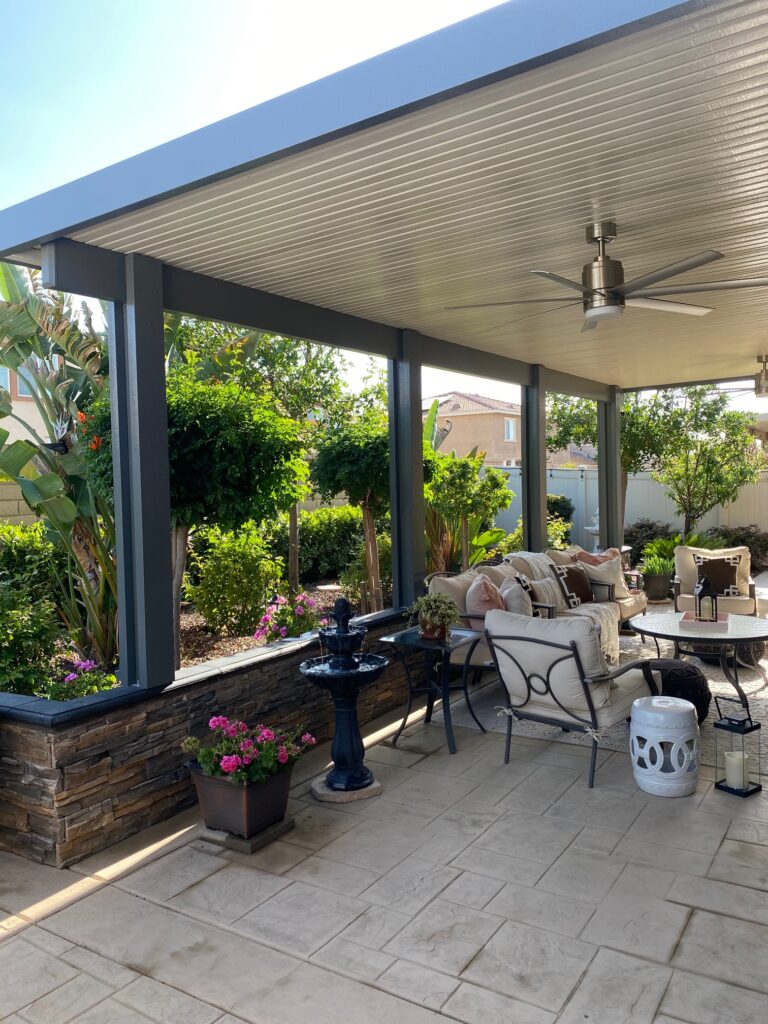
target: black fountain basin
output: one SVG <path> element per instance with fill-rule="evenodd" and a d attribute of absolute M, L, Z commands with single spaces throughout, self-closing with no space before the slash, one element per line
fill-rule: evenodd
<path fill-rule="evenodd" d="M 380 654 L 353 654 L 350 659 L 334 655 L 329 655 L 307 659 L 300 664 L 299 669 L 303 675 L 315 684 L 330 691 L 332 694 L 337 692 L 346 695 L 378 679 L 388 664 L 388 659 Z"/>

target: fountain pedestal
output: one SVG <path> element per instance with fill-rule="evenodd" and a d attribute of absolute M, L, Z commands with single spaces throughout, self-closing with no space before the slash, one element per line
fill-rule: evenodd
<path fill-rule="evenodd" d="M 299 667 L 302 674 L 315 684 L 329 691 L 334 703 L 335 713 L 335 726 L 331 752 L 334 766 L 324 779 L 312 783 L 311 790 L 316 799 L 329 802 L 346 802 L 373 797 L 381 793 L 381 786 L 364 762 L 365 751 L 357 716 L 357 700 L 360 687 L 377 679 L 388 665 L 388 659 L 380 655 L 357 653 L 365 638 L 365 629 L 349 627 L 351 611 L 348 600 L 341 598 L 336 601 L 332 615 L 337 624 L 335 628 L 320 630 L 321 639 L 332 653 L 326 656 L 304 660 Z"/>

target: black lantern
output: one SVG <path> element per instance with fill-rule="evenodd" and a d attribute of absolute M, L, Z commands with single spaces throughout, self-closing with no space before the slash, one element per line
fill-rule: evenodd
<path fill-rule="evenodd" d="M 718 622 L 717 593 L 707 576 L 701 576 L 694 589 L 695 617 L 697 621 Z"/>
<path fill-rule="evenodd" d="M 754 722 L 748 709 L 744 709 L 736 699 L 717 695 L 715 699 L 719 719 L 714 722 L 715 748 L 717 771 L 715 788 L 745 798 L 761 791 L 761 751 L 760 736 L 761 722 Z M 732 711 L 728 710 L 727 704 L 738 704 L 737 708 Z M 721 707 L 721 701 L 726 705 L 725 711 Z"/>

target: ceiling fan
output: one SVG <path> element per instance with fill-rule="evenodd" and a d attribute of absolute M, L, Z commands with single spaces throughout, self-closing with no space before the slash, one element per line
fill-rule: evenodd
<path fill-rule="evenodd" d="M 768 278 L 760 278 L 655 287 L 659 282 L 723 258 L 723 254 L 714 250 L 708 250 L 625 282 L 622 263 L 606 255 L 606 245 L 617 237 L 616 223 L 612 221 L 599 221 L 586 226 L 586 240 L 598 246 L 598 255 L 583 266 L 581 284 L 547 271 L 535 270 L 531 273 L 565 287 L 582 293 L 581 303 L 584 311 L 583 331 L 594 329 L 601 320 L 612 319 L 621 315 L 626 307 L 636 307 L 671 313 L 701 316 L 711 313 L 712 307 L 661 299 L 661 296 L 744 288 L 768 286 Z M 511 301 L 446 307 L 447 309 L 462 310 L 557 302 L 574 305 L 579 301 L 563 295 L 554 297 L 531 298 Z M 565 308 L 561 305 L 520 319 L 524 320 Z"/>

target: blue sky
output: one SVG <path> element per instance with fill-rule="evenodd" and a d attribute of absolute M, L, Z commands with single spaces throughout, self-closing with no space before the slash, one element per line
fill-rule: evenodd
<path fill-rule="evenodd" d="M 4 142 L 0 164 L 0 209 L 190 131 L 498 4 L 498 0 L 273 0 L 40 0 L 29 3 L 0 0 L 3 28 L 1 45 L 5 102 L 0 107 L 0 138 Z"/>

